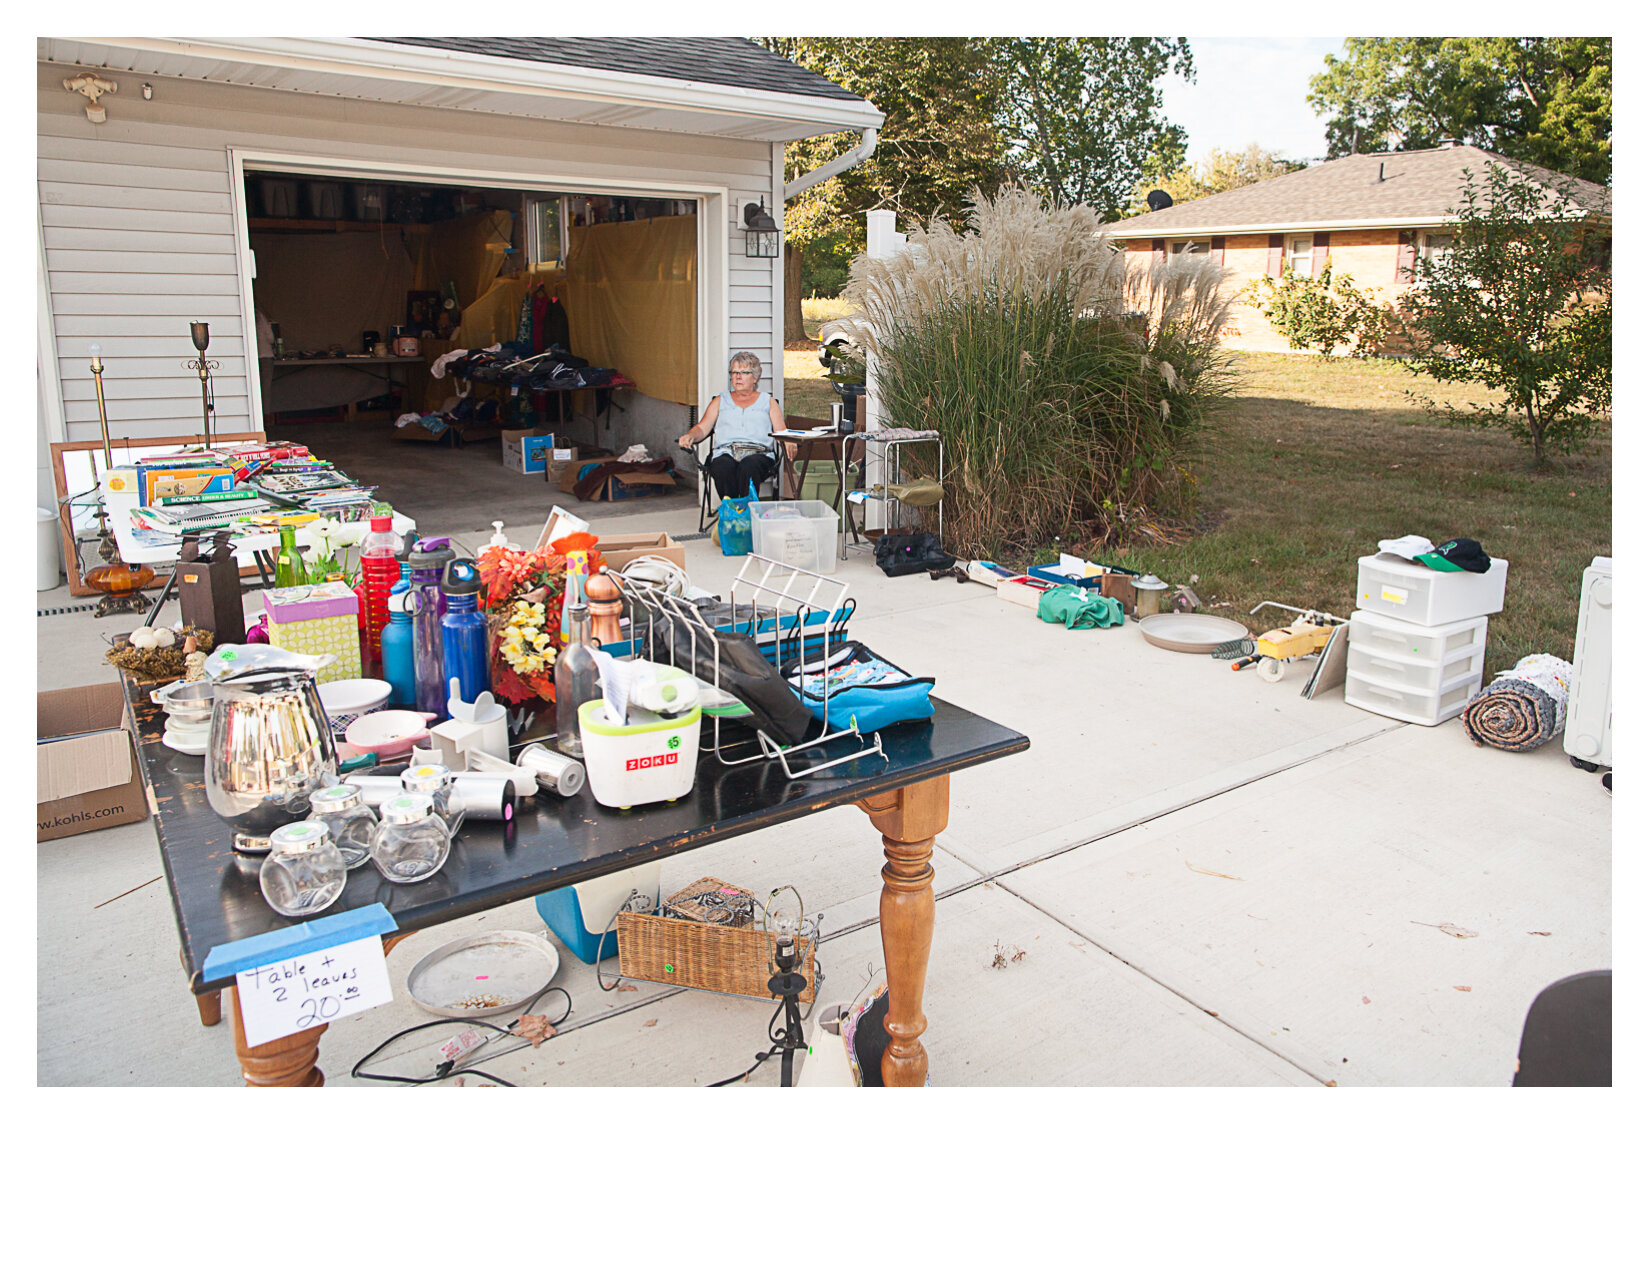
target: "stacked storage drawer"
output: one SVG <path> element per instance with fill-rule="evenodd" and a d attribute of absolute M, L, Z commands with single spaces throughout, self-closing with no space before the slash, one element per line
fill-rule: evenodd
<path fill-rule="evenodd" d="M 1400 720 L 1431 726 L 1459 715 L 1482 685 L 1488 616 L 1502 609 L 1507 561 L 1493 558 L 1489 573 L 1442 572 L 1383 553 L 1360 559 L 1357 596 L 1361 607 L 1350 616 L 1345 699 L 1354 706 Z"/>

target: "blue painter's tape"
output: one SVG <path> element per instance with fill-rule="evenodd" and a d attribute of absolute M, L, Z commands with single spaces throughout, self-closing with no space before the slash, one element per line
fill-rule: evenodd
<path fill-rule="evenodd" d="M 397 930 L 397 922 L 382 904 L 375 904 L 214 947 L 209 951 L 202 972 L 203 979 L 213 981 L 292 957 Z"/>

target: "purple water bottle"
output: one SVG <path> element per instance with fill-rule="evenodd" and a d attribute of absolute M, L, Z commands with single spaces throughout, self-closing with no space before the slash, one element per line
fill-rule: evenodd
<path fill-rule="evenodd" d="M 408 608 L 412 616 L 416 710 L 445 716 L 448 691 L 444 673 L 443 644 L 441 624 L 446 607 L 441 585 L 445 566 L 456 557 L 445 537 L 419 541 L 408 557 L 411 600 Z"/>
<path fill-rule="evenodd" d="M 449 683 L 456 677 L 459 683 L 458 698 L 473 703 L 481 693 L 490 689 L 487 624 L 479 609 L 479 595 L 483 587 L 478 566 L 474 559 L 456 558 L 446 566 L 442 588 L 446 604 L 446 613 L 441 620 L 444 680 Z"/>

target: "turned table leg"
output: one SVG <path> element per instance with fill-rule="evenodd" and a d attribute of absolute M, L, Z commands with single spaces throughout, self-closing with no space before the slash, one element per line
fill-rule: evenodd
<path fill-rule="evenodd" d="M 324 1075 L 316 1065 L 320 1038 L 327 1028 L 325 1024 L 252 1047 L 247 1045 L 237 987 L 227 988 L 233 1012 L 235 1045 L 245 1083 L 248 1087 L 310 1087 L 324 1085 Z"/>
<path fill-rule="evenodd" d="M 885 859 L 879 919 L 889 988 L 889 1010 L 885 1021 L 890 1040 L 881 1063 L 884 1086 L 921 1086 L 928 1075 L 928 1057 L 920 1039 L 926 1025 L 922 1002 L 934 924 L 935 906 L 931 860 L 933 839 L 947 825 L 949 776 L 942 776 L 859 802 L 883 837 Z"/>
<path fill-rule="evenodd" d="M 201 1025 L 208 1027 L 216 1025 L 221 1019 L 221 998 L 219 992 L 214 991 L 195 995 Z M 187 972 L 189 967 L 184 953 L 180 950 L 180 962 Z"/>

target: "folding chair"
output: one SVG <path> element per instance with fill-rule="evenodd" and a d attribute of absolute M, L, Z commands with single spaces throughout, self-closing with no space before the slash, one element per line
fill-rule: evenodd
<path fill-rule="evenodd" d="M 720 498 L 706 468 L 715 446 L 715 431 L 712 432 L 687 451 L 697 472 L 701 497 L 701 507 L 698 531 L 703 534 L 716 520 L 720 504 Z M 779 470 L 777 466 L 774 474 L 758 483 L 758 496 L 767 499 L 777 498 L 779 491 Z"/>

